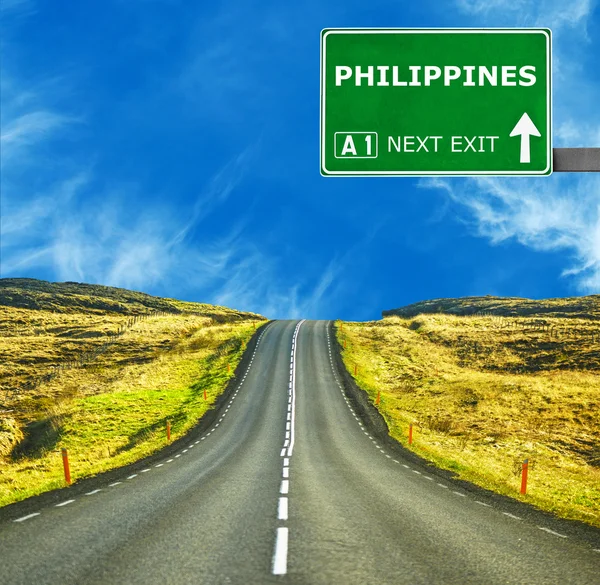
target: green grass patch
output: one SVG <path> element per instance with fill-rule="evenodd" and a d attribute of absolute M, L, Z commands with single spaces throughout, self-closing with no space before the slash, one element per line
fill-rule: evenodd
<path fill-rule="evenodd" d="M 60 448 L 67 448 L 73 481 L 134 462 L 159 450 L 166 445 L 166 420 L 171 421 L 171 439 L 175 440 L 185 434 L 214 403 L 232 376 L 255 329 L 252 320 L 232 324 L 218 324 L 199 328 L 183 339 L 176 349 L 156 355 L 151 361 L 105 368 L 102 392 L 84 396 L 74 395 L 59 401 L 41 418 L 33 423 L 38 425 L 37 442 L 30 451 L 14 450 L 12 456 L 0 461 L 0 506 L 20 500 L 64 485 Z"/>

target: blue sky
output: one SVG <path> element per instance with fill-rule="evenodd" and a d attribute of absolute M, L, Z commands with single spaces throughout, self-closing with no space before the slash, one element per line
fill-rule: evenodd
<path fill-rule="evenodd" d="M 384 310 L 429 298 L 489 294 L 538 298 L 600 293 L 600 174 L 556 174 L 549 178 L 512 179 L 324 178 L 319 175 L 319 46 L 322 27 L 544 26 L 554 29 L 554 146 L 600 146 L 600 8 L 593 0 L 503 0 L 409 1 L 187 2 L 175 0 L 107 0 L 103 3 L 2 0 L 2 277 L 18 276 L 116 285 L 170 297 L 223 304 L 276 317 L 375 319 Z"/>

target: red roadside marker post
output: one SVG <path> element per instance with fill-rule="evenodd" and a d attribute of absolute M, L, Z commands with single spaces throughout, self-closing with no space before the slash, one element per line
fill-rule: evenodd
<path fill-rule="evenodd" d="M 525 495 L 527 490 L 528 470 L 528 459 L 525 459 L 522 465 L 522 470 L 521 485 L 520 494 Z"/>
<path fill-rule="evenodd" d="M 414 424 L 410 423 L 409 428 L 409 432 L 408 439 L 409 445 L 411 445 L 413 441 L 413 425 Z"/>
<path fill-rule="evenodd" d="M 379 405 L 380 403 L 380 391 L 378 391 L 377 396 L 375 402 L 376 405 Z"/>
<path fill-rule="evenodd" d="M 62 457 L 64 472 L 65 480 L 68 486 L 69 485 L 71 484 L 71 479 L 69 463 L 68 458 L 68 453 L 66 448 L 61 448 Z"/>
<path fill-rule="evenodd" d="M 204 399 L 206 402 L 207 398 L 207 394 L 206 389 L 204 389 L 203 394 Z"/>

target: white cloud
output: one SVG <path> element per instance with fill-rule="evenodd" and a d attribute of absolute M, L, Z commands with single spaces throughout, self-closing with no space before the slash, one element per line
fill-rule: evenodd
<path fill-rule="evenodd" d="M 457 0 L 457 5 L 462 12 L 481 18 L 490 19 L 489 26 L 505 26 L 548 27 L 557 32 L 564 27 L 581 27 L 585 31 L 588 18 L 592 12 L 594 3 L 592 0 L 572 0 L 568 2 L 561 0 Z"/>
<path fill-rule="evenodd" d="M 44 140 L 48 139 L 52 134 L 72 121 L 68 117 L 47 111 L 34 111 L 17 117 L 2 124 L 2 131 L 0 135 L 0 145 L 2 152 L 0 159 L 3 168 L 11 159 L 18 155 L 21 150 L 28 147 L 32 147 Z"/>
<path fill-rule="evenodd" d="M 459 183 L 440 179 L 424 182 L 422 186 L 444 189 L 454 201 L 467 208 L 477 234 L 487 238 L 494 244 L 511 239 L 539 251 L 556 251 L 568 254 L 564 276 L 576 276 L 579 288 L 585 292 L 596 292 L 600 283 L 600 177 L 591 174 L 577 180 L 565 175 L 548 179 L 541 179 L 536 182 L 512 179 L 480 178 Z"/>
<path fill-rule="evenodd" d="M 11 171 L 6 167 L 10 163 L 13 168 L 22 166 L 21 161 L 28 164 L 37 147 L 46 143 L 60 135 L 66 128 L 79 121 L 74 117 L 48 107 L 47 102 L 54 101 L 55 96 L 50 94 L 54 92 L 55 82 L 51 80 L 41 83 L 36 87 L 22 85 L 11 73 L 5 64 L 0 70 L 0 162 L 4 171 Z M 7 53 L 4 46 L 2 51 Z"/>

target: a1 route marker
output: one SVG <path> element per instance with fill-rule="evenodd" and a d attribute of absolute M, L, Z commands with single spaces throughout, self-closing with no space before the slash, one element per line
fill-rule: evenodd
<path fill-rule="evenodd" d="M 539 29 L 326 29 L 321 32 L 321 174 L 326 175 L 359 176 L 422 175 L 547 175 L 552 174 L 551 30 Z"/>

